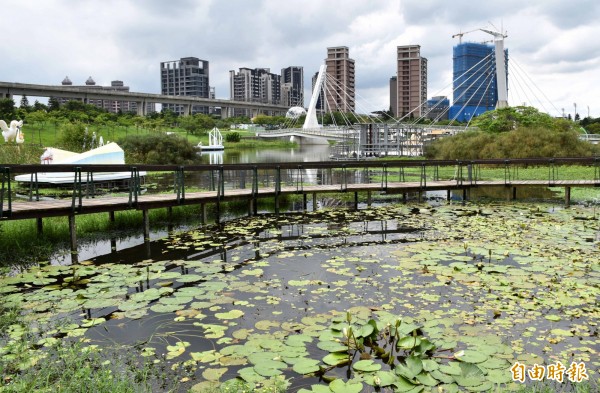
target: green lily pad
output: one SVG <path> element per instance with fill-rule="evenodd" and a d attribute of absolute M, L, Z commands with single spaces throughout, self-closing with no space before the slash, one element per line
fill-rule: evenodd
<path fill-rule="evenodd" d="M 301 359 L 300 361 L 296 362 L 293 366 L 292 370 L 300 374 L 310 374 L 319 371 L 320 369 L 318 360 L 310 359 Z"/>
<path fill-rule="evenodd" d="M 334 381 L 330 382 L 329 387 L 330 391 L 334 393 L 359 393 L 362 391 L 363 387 L 362 382 L 350 380 L 346 382 L 340 379 L 335 379 Z"/>
<path fill-rule="evenodd" d="M 354 363 L 353 362 L 352 368 L 357 371 L 368 372 L 373 372 L 377 371 L 381 369 L 381 364 L 376 363 L 375 364 L 373 360 L 360 360 Z"/>

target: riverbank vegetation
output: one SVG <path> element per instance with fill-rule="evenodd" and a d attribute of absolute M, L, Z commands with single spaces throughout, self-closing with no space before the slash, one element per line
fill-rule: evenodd
<path fill-rule="evenodd" d="M 479 127 L 479 131 L 463 132 L 450 137 L 446 137 L 436 140 L 426 148 L 426 157 L 433 159 L 456 159 L 461 160 L 495 158 L 569 157 L 600 155 L 600 146 L 578 139 L 581 132 L 574 123 L 565 119 L 555 119 L 530 107 L 509 107 L 487 112 L 478 117 L 473 119 L 472 125 Z"/>
<path fill-rule="evenodd" d="M 128 113 L 115 114 L 78 101 L 70 101 L 62 105 L 52 101 L 47 106 L 37 103 L 32 106 L 15 108 L 12 99 L 0 99 L 0 118 L 24 120 L 23 132 L 25 136 L 25 143 L 21 145 L 3 143 L 0 147 L 0 163 L 25 164 L 37 164 L 44 148 L 49 146 L 77 152 L 82 152 L 98 146 L 102 137 L 103 143 L 116 142 L 124 148 L 127 163 L 185 165 L 199 162 L 196 146 L 200 143 L 206 146 L 209 142 L 208 133 L 214 126 L 219 128 L 224 137 L 225 148 L 289 148 L 297 145 L 288 141 L 272 140 L 256 140 L 254 132 L 235 129 L 238 124 L 252 124 L 251 118 L 243 117 L 222 119 L 202 114 L 180 117 L 168 110 L 143 117 Z"/>

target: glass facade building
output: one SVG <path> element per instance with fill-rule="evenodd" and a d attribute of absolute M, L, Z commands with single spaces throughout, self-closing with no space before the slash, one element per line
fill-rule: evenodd
<path fill-rule="evenodd" d="M 453 104 L 450 108 L 449 118 L 464 122 L 470 121 L 474 117 L 487 111 L 495 109 L 498 98 L 494 46 L 480 43 L 463 43 L 453 47 Z M 508 63 L 508 55 L 505 49 L 505 63 Z"/>

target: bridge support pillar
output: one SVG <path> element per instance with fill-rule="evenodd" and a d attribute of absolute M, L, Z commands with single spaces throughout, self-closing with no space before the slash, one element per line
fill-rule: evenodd
<path fill-rule="evenodd" d="M 571 191 L 571 187 L 565 187 L 565 207 L 570 207 Z"/>
<path fill-rule="evenodd" d="M 354 209 L 357 210 L 358 210 L 358 192 L 354 192 Z"/>
<path fill-rule="evenodd" d="M 512 190 L 512 199 L 513 201 L 517 199 L 517 187 L 513 187 Z"/>
<path fill-rule="evenodd" d="M 317 209 L 317 195 L 316 193 L 312 193 L 312 199 L 313 211 L 314 213 Z"/>
<path fill-rule="evenodd" d="M 109 222 L 114 223 L 115 221 L 115 212 L 113 211 L 109 211 Z"/>
<path fill-rule="evenodd" d="M 248 202 L 248 206 L 247 204 L 248 210 L 248 215 L 250 218 L 253 214 L 254 209 L 253 207 L 254 201 L 253 199 L 249 199 Z"/>
<path fill-rule="evenodd" d="M 70 242 L 71 259 L 72 263 L 77 263 L 78 259 L 77 243 L 76 230 L 76 224 L 75 215 L 71 213 L 68 217 L 69 224 Z"/>
<path fill-rule="evenodd" d="M 303 193 L 303 197 L 302 208 L 303 212 L 306 212 L 307 210 L 307 194 L 305 193 Z"/>
<path fill-rule="evenodd" d="M 43 224 L 41 216 L 36 219 L 37 223 L 37 233 L 38 235 L 42 235 L 43 231 Z"/>
<path fill-rule="evenodd" d="M 201 224 L 203 224 L 203 225 L 207 223 L 207 210 L 206 205 L 205 203 L 201 203 L 200 206 L 200 210 L 201 210 L 200 214 Z"/>
<path fill-rule="evenodd" d="M 230 108 L 222 106 L 220 115 L 221 119 L 225 119 L 229 117 L 232 117 L 229 112 L 229 110 Z"/>
<path fill-rule="evenodd" d="M 468 198 L 467 188 L 464 188 L 463 191 L 463 198 L 462 196 L 463 202 L 466 202 Z"/>
<path fill-rule="evenodd" d="M 137 115 L 140 116 L 146 116 L 146 105 L 145 101 L 138 101 L 136 102 L 137 110 Z"/>
<path fill-rule="evenodd" d="M 367 206 L 370 207 L 371 207 L 372 203 L 372 198 L 371 191 L 367 191 Z"/>
<path fill-rule="evenodd" d="M 450 201 L 451 199 L 451 190 L 449 189 L 447 190 L 446 191 L 446 197 L 447 201 Z"/>
<path fill-rule="evenodd" d="M 143 231 L 144 243 L 146 243 L 150 241 L 150 229 L 149 218 L 149 214 L 147 209 L 143 209 L 145 210 L 142 210 L 143 218 Z"/>

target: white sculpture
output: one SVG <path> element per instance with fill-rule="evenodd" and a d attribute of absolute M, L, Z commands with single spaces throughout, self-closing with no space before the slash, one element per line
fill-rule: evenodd
<path fill-rule="evenodd" d="M 0 127 L 2 130 L 2 135 L 4 138 L 5 142 L 9 142 L 15 140 L 17 137 L 17 133 L 21 128 L 23 124 L 23 120 L 19 121 L 15 120 L 11 121 L 9 128 L 4 120 L 0 120 Z"/>
<path fill-rule="evenodd" d="M 24 131 L 23 133 L 19 127 L 17 130 L 16 137 L 16 139 L 15 140 L 17 144 L 23 144 L 24 142 Z"/>

